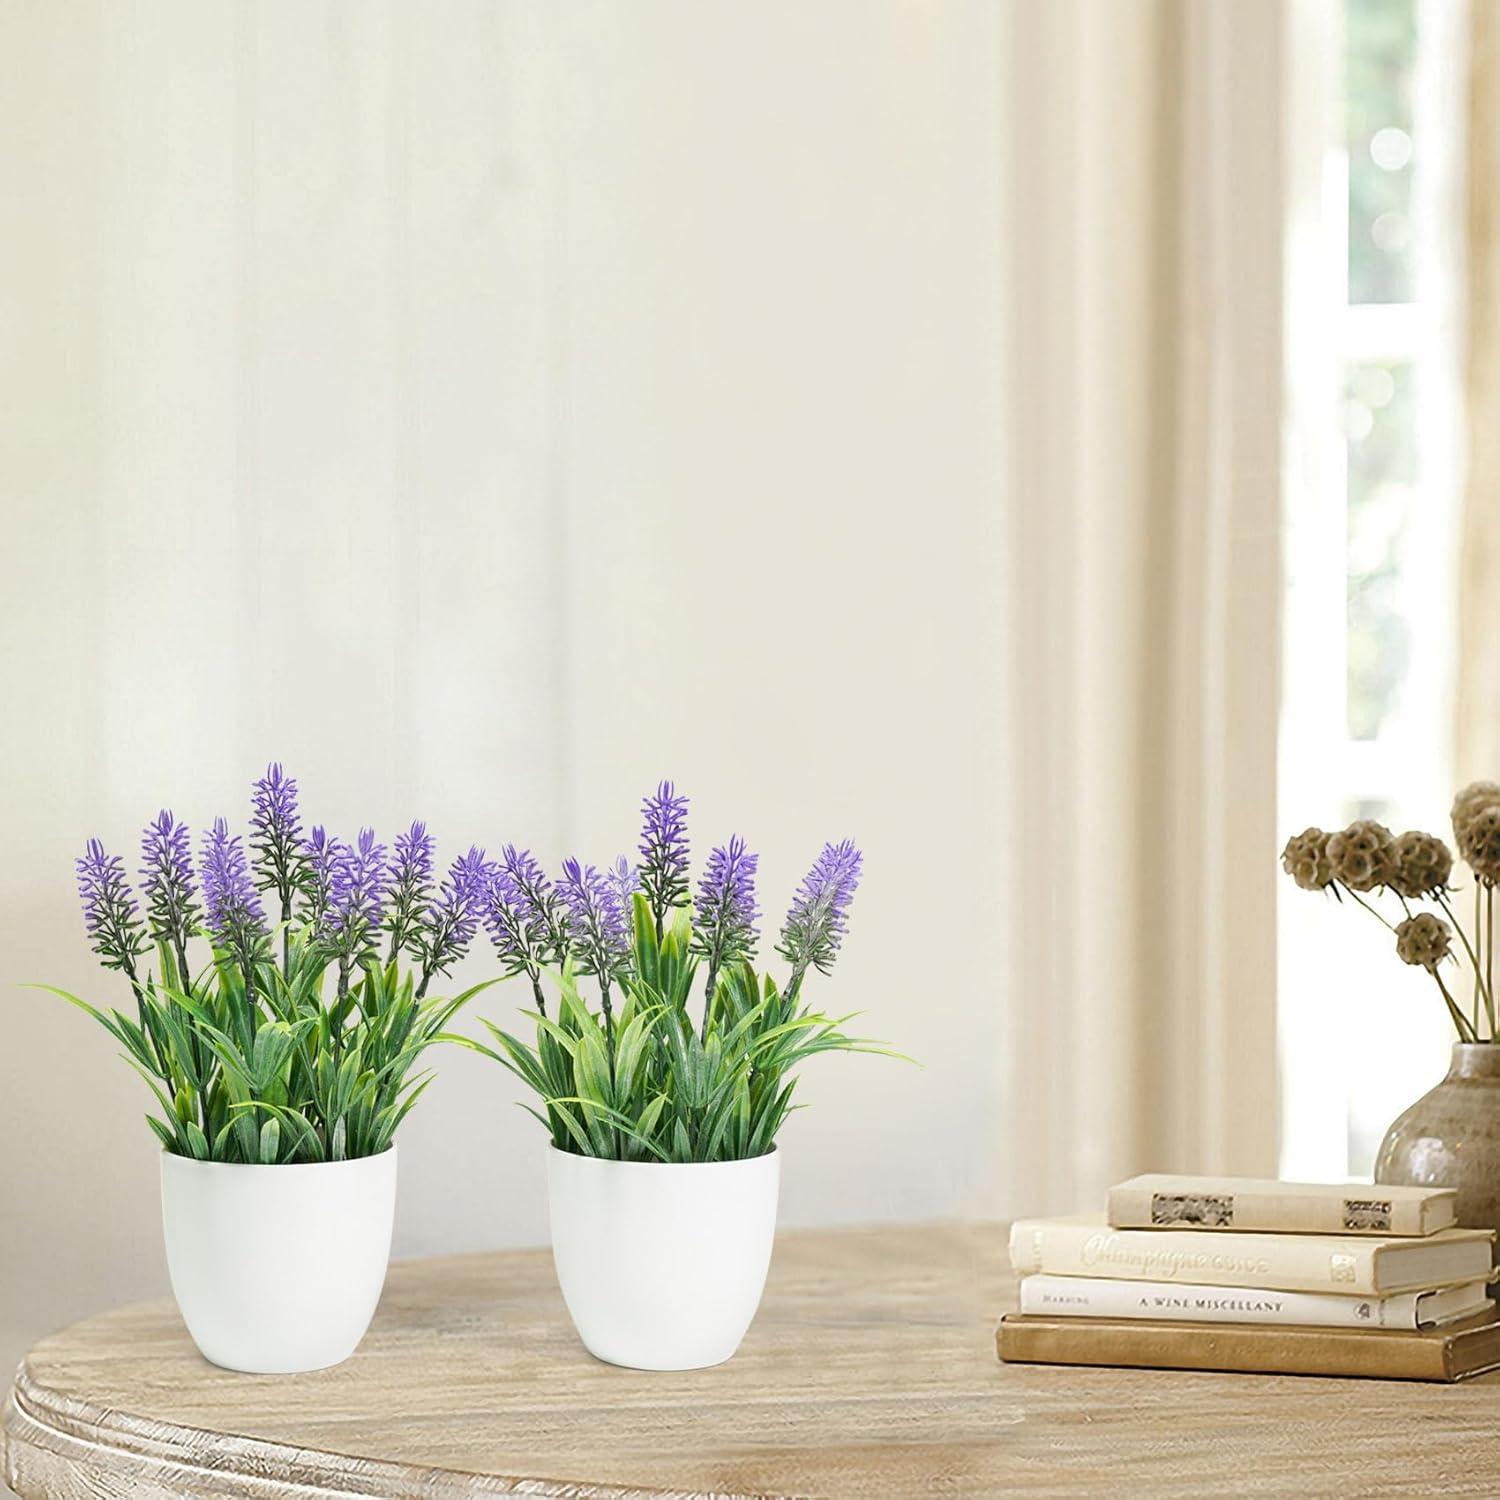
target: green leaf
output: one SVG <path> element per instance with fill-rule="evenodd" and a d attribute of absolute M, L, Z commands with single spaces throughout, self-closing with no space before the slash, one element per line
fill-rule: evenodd
<path fill-rule="evenodd" d="M 615 1128 L 621 1131 L 660 1159 L 665 1159 L 665 1155 L 656 1144 L 640 1131 L 626 1116 L 605 1106 L 596 1104 L 591 1101 L 574 1098 L 548 1099 L 549 1104 L 559 1107 L 571 1105 L 580 1105 L 597 1112 Z M 586 1151 L 580 1154 L 601 1155 L 607 1154 L 595 1151 Z"/>

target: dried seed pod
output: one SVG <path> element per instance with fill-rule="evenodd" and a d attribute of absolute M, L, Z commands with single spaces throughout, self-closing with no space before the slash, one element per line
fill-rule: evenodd
<path fill-rule="evenodd" d="M 1310 827 L 1288 840 L 1282 854 L 1282 867 L 1300 888 L 1307 890 L 1323 890 L 1333 881 L 1333 869 L 1327 850 L 1329 835 L 1319 828 Z"/>
<path fill-rule="evenodd" d="M 1327 853 L 1335 879 L 1353 891 L 1367 892 L 1390 883 L 1394 871 L 1393 836 L 1388 828 L 1373 820 L 1358 820 L 1328 839 Z"/>
<path fill-rule="evenodd" d="M 1452 931 L 1447 923 L 1431 913 L 1423 912 L 1404 920 L 1395 928 L 1397 955 L 1406 963 L 1433 971 L 1442 960 L 1448 956 L 1451 947 Z"/>

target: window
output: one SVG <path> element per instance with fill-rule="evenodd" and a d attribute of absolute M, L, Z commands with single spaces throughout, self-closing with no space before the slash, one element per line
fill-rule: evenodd
<path fill-rule="evenodd" d="M 1341 7 L 1306 6 L 1295 34 L 1296 117 L 1315 128 L 1293 134 L 1292 191 L 1288 240 L 1288 368 L 1291 409 L 1285 545 L 1287 583 L 1279 789 L 1280 824 L 1288 835 L 1311 823 L 1332 829 L 1358 816 L 1446 833 L 1452 791 L 1451 750 L 1460 411 L 1455 307 L 1459 286 L 1458 150 L 1462 139 L 1464 15 L 1458 0 L 1349 0 Z M 1451 1036 L 1433 985 L 1395 959 L 1393 942 L 1368 913 L 1296 890 L 1286 881 L 1279 904 L 1279 1027 L 1283 1085 L 1282 1171 L 1292 1177 L 1368 1176 L 1385 1126 L 1442 1074 Z"/>

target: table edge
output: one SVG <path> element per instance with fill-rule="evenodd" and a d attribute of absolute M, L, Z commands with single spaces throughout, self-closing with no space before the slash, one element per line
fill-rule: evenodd
<path fill-rule="evenodd" d="M 109 1492 L 93 1481 L 127 1479 L 148 1495 L 196 1495 L 267 1500 L 292 1494 L 308 1497 L 368 1496 L 376 1500 L 456 1500 L 466 1496 L 527 1495 L 552 1500 L 705 1500 L 705 1492 L 617 1486 L 525 1476 L 487 1475 L 367 1458 L 143 1418 L 117 1408 L 106 1408 L 51 1390 L 35 1380 L 24 1358 L 13 1381 L 0 1423 L 4 1479 L 21 1499 L 63 1500 Z M 240 1467 L 229 1469 L 205 1460 L 206 1453 L 234 1460 Z M 718 1495 L 713 1500 L 766 1500 L 763 1496 Z"/>

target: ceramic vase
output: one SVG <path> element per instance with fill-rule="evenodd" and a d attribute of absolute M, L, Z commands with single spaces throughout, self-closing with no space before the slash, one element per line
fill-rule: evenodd
<path fill-rule="evenodd" d="M 265 1166 L 203 1162 L 168 1153 L 160 1158 L 165 1248 L 174 1295 L 191 1336 L 206 1360 L 233 1370 L 276 1374 L 309 1371 L 337 1364 L 354 1352 L 368 1327 L 381 1294 L 388 1262 L 396 1198 L 397 1158 L 395 1145 L 376 1156 L 336 1162 Z"/>
<path fill-rule="evenodd" d="M 759 1306 L 772 1251 L 779 1185 L 779 1153 L 739 1161 L 693 1164 L 625 1162 L 576 1155 L 548 1146 L 548 1180 L 553 1256 L 562 1293 L 580 1338 L 591 1353 L 608 1363 L 646 1370 L 686 1370 L 721 1364 L 736 1352 Z"/>
<path fill-rule="evenodd" d="M 1454 1044 L 1448 1075 L 1397 1118 L 1386 1133 L 1376 1160 L 1375 1179 L 1378 1183 L 1455 1187 L 1457 1220 L 1461 1226 L 1500 1229 L 1500 1044 Z"/>

